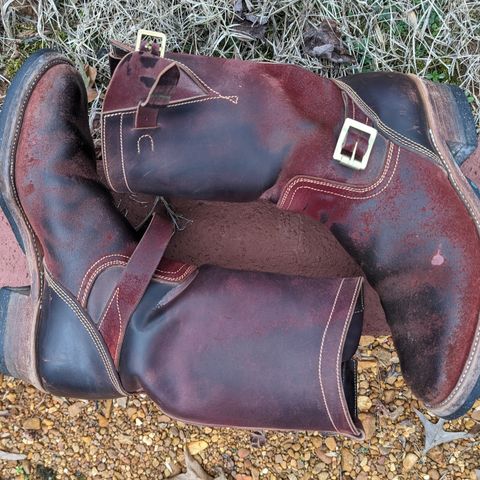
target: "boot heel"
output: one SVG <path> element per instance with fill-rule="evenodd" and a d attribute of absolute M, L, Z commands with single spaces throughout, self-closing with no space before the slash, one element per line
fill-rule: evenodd
<path fill-rule="evenodd" d="M 470 105 L 463 90 L 456 86 L 452 85 L 439 84 L 424 80 L 435 115 L 438 130 L 444 141 L 448 147 L 457 165 L 461 166 L 464 161 L 473 153 L 477 145 L 476 125 Z"/>
<path fill-rule="evenodd" d="M 29 287 L 19 288 L 0 288 L 0 372 L 23 380 L 43 390 L 39 384 L 36 366 L 35 351 L 36 309 L 31 297 Z"/>

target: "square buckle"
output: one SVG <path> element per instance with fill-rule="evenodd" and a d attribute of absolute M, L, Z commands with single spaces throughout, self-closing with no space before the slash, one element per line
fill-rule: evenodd
<path fill-rule="evenodd" d="M 357 170 L 364 170 L 367 166 L 372 149 L 378 132 L 375 128 L 364 124 L 350 118 L 346 118 L 339 136 L 337 142 L 333 156 L 334 160 L 350 168 Z M 358 144 L 358 141 L 356 142 L 351 156 L 346 155 L 341 152 L 345 144 L 348 133 L 350 128 L 367 133 L 369 136 L 366 152 L 360 160 L 355 157 Z"/>
<path fill-rule="evenodd" d="M 166 35 L 163 33 L 144 29 L 140 29 L 137 34 L 137 37 L 135 47 L 135 51 L 140 51 L 142 40 L 146 37 L 152 37 L 156 39 L 160 39 L 160 57 L 164 57 L 166 46 Z"/>

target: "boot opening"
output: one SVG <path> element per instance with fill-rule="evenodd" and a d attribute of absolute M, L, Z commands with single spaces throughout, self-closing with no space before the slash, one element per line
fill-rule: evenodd
<path fill-rule="evenodd" d="M 355 422 L 357 419 L 357 362 L 352 358 L 357 350 L 362 332 L 363 322 L 363 312 L 364 308 L 363 301 L 363 289 L 359 296 L 345 342 L 342 359 L 342 381 L 346 400 L 351 417 Z"/>

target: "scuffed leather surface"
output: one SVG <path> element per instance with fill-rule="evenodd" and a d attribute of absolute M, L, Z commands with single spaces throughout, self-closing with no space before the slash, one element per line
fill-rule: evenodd
<path fill-rule="evenodd" d="M 123 192 L 132 191 L 208 200 L 248 201 L 256 199 L 274 184 L 279 194 L 280 182 L 298 174 L 319 175 L 321 170 L 316 158 L 326 153 L 333 155 L 337 136 L 343 124 L 346 111 L 353 107 L 335 83 L 296 66 L 260 63 L 169 53 L 166 59 L 139 52 L 125 56 L 117 68 L 107 91 L 102 115 L 103 159 L 107 179 L 115 191 Z M 210 89 L 210 98 L 192 102 L 187 100 L 191 94 L 185 89 L 177 89 L 168 108 L 159 108 L 158 128 L 134 129 L 134 122 L 137 104 L 146 99 L 157 76 L 172 61 L 192 72 Z M 368 183 L 378 175 L 383 165 L 371 163 L 371 168 L 360 175 L 335 162 L 325 165 L 332 180 L 348 177 L 353 184 Z"/>
<path fill-rule="evenodd" d="M 162 166 L 151 170 L 161 177 L 153 179 L 151 193 L 155 192 L 154 181 L 159 188 L 168 180 L 167 193 L 199 199 L 222 200 L 247 200 L 259 186 L 250 167 L 254 154 L 261 178 L 264 167 L 273 173 L 278 167 L 277 161 L 270 161 L 271 153 L 284 150 L 281 171 L 275 184 L 262 193 L 262 197 L 276 203 L 281 197 L 281 207 L 310 215 L 328 226 L 340 242 L 365 271 L 370 282 L 379 292 L 396 344 L 406 379 L 420 398 L 435 406 L 450 394 L 459 380 L 474 339 L 480 305 L 480 290 L 477 286 L 480 263 L 479 239 L 473 220 L 439 164 L 422 153 L 421 145 L 431 151 L 425 114 L 419 93 L 408 76 L 374 74 L 341 80 L 350 84 L 391 129 L 418 143 L 420 147 L 392 147 L 383 135 L 378 136 L 366 171 L 358 172 L 339 165 L 331 157 L 343 120 L 347 115 L 368 124 L 374 123 L 348 95 L 331 82 L 291 66 L 261 64 L 174 54 L 168 58 L 185 64 L 223 95 L 238 95 L 238 104 L 207 109 L 206 105 L 186 106 L 181 120 L 165 108 L 153 135 L 155 151 L 141 151 L 147 163 L 157 160 Z M 222 142 L 209 127 L 219 118 L 232 129 L 227 133 L 233 137 L 243 122 L 258 133 L 256 138 L 244 134 L 250 146 L 260 144 L 254 151 L 248 150 L 248 164 L 243 177 L 235 184 L 230 183 L 230 172 L 237 172 L 244 163 L 240 142 Z M 112 92 L 135 82 L 123 68 L 136 61 L 132 53 L 119 62 L 112 81 Z M 136 136 L 146 132 L 133 132 L 128 127 L 122 130 L 124 161 L 131 159 Z M 203 169 L 207 172 L 214 187 L 205 182 L 200 188 L 182 173 L 188 168 Z M 214 144 L 225 161 L 220 168 L 210 169 L 205 146 Z M 128 100 L 113 92 L 125 112 L 142 92 L 140 87 Z M 181 130 L 181 126 L 196 126 L 202 119 L 204 124 L 201 139 Z M 168 146 L 170 139 L 187 141 L 191 156 Z M 106 137 L 119 144 L 119 126 L 112 122 L 105 130 Z M 114 152 L 109 161 L 113 169 L 119 170 L 120 156 Z M 295 137 L 294 142 L 283 129 L 291 120 L 294 125 L 288 129 Z M 281 133 L 281 138 L 271 142 L 273 131 Z M 133 179 L 141 177 L 140 172 L 130 171 Z M 307 177 L 295 186 L 296 176 Z M 353 141 L 349 138 L 345 146 L 352 148 Z M 268 97 L 269 106 L 261 102 Z"/>
<path fill-rule="evenodd" d="M 46 265 L 52 275 L 72 292 L 77 293 L 84 275 L 92 264 L 104 256 L 118 253 L 130 256 L 135 246 L 135 239 L 122 217 L 117 214 L 105 189 L 98 183 L 95 169 L 93 145 L 88 127 L 86 95 L 81 78 L 73 67 L 66 65 L 59 65 L 50 69 L 40 80 L 33 91 L 26 109 L 18 144 L 15 168 L 15 183 L 22 206 L 41 244 Z M 92 239 L 95 239 L 96 248 L 92 248 Z"/>
<path fill-rule="evenodd" d="M 392 159 L 397 158 L 383 184 L 367 194 L 300 181 L 287 195 L 288 185 L 280 201 L 281 208 L 304 213 L 325 223 L 348 252 L 357 260 L 372 285 L 378 292 L 399 354 L 403 375 L 417 396 L 432 404 L 440 403 L 449 395 L 459 380 L 474 339 L 480 310 L 480 295 L 479 282 L 480 260 L 479 237 L 474 223 L 452 187 L 446 175 L 433 161 L 395 145 L 392 151 Z"/>
<path fill-rule="evenodd" d="M 82 79 L 73 67 L 66 63 L 53 66 L 36 83 L 27 104 L 19 134 L 14 166 L 14 179 L 20 203 L 36 237 L 44 265 L 62 293 L 63 299 L 68 298 L 69 308 L 47 289 L 42 299 L 41 330 L 37 353 L 45 389 L 57 394 L 89 398 L 108 398 L 123 393 L 112 368 L 109 378 L 104 375 L 111 360 L 103 340 L 94 326 L 98 319 L 91 319 L 83 308 L 92 288 L 96 289 L 96 308 L 104 310 L 112 290 L 107 284 L 103 292 L 98 292 L 100 285 L 95 286 L 96 276 L 105 269 L 126 263 L 137 245 L 137 235 L 114 207 L 111 197 L 99 181 L 95 168 L 95 154 L 88 126 L 86 94 Z M 109 341 L 108 332 L 104 338 Z"/>
<path fill-rule="evenodd" d="M 420 96 L 413 80 L 408 75 L 392 72 L 370 72 L 343 77 L 340 80 L 350 86 L 360 97 L 380 118 L 385 124 L 405 137 L 433 151 L 429 135 L 429 128 Z"/>
<path fill-rule="evenodd" d="M 145 390 L 167 414 L 195 423 L 233 426 L 334 431 L 358 437 L 359 433 L 350 422 L 346 402 L 342 408 L 343 386 L 336 384 L 341 381 L 342 340 L 355 307 L 359 279 L 310 279 L 226 270 L 215 267 L 202 267 L 190 286 L 163 307 L 151 309 L 148 302 L 148 293 L 130 322 L 120 360 L 122 383 L 128 391 Z M 347 350 L 352 355 L 358 343 L 362 314 L 357 314 Z"/>

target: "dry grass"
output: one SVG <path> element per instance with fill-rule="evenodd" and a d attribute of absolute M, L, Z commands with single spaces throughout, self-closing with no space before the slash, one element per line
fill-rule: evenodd
<path fill-rule="evenodd" d="M 8 74 L 15 70 L 16 64 L 11 68 L 12 61 L 29 53 L 35 46 L 53 46 L 66 52 L 80 65 L 87 63 L 99 67 L 100 79 L 106 80 L 108 39 L 113 38 L 132 43 L 139 28 L 146 28 L 165 32 L 168 36 L 168 48 L 175 51 L 249 59 L 266 59 L 278 62 L 296 63 L 319 73 L 334 76 L 369 70 L 393 70 L 418 74 L 438 81 L 455 83 L 467 91 L 473 103 L 478 124 L 480 120 L 480 3 L 476 0 L 357 0 L 322 0 L 245 2 L 250 12 L 269 19 L 265 41 L 247 39 L 234 31 L 235 19 L 232 0 L 214 1 L 184 0 L 180 2 L 169 0 L 140 0 L 135 2 L 97 0 L 82 2 L 76 0 L 54 1 L 3 0 L 2 13 L 1 58 Z M 307 28 L 318 24 L 324 19 L 334 19 L 339 22 L 345 44 L 356 60 L 356 64 L 339 66 L 304 55 L 302 35 Z"/>

